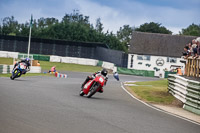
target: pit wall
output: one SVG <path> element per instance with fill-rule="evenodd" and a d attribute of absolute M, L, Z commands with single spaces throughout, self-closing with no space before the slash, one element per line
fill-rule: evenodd
<path fill-rule="evenodd" d="M 184 103 L 183 107 L 184 109 L 194 113 L 200 115 L 200 82 L 192 80 L 188 80 L 187 78 L 172 74 L 169 74 L 168 83 L 168 91 L 175 97 Z"/>

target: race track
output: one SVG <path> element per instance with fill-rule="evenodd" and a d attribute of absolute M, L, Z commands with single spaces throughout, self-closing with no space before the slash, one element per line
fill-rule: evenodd
<path fill-rule="evenodd" d="M 104 89 L 104 94 L 97 93 L 90 99 L 79 96 L 80 86 L 81 84 L 89 73 L 68 72 L 69 78 L 65 79 L 52 77 L 22 77 L 13 81 L 8 78 L 0 77 L 0 133 L 200 133 L 200 126 L 189 122 L 158 111 L 148 107 L 132 98 L 122 89 L 120 83 L 115 80 L 110 76 L 107 86 Z M 121 76 L 121 81 L 135 81 L 158 80 L 154 78 L 150 78 L 131 76 Z"/>

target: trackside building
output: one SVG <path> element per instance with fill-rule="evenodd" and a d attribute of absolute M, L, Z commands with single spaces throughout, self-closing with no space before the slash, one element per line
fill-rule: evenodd
<path fill-rule="evenodd" d="M 174 35 L 162 34 L 149 33 L 137 32 L 133 32 L 131 41 L 130 42 L 129 52 L 128 57 L 128 64 L 127 68 L 130 69 L 138 70 L 142 70 L 154 72 L 154 76 L 158 76 L 164 78 L 165 78 L 167 72 L 178 67 L 180 67 L 184 72 L 185 64 L 180 60 L 184 60 L 181 58 L 184 46 L 197 37 L 187 36 Z"/>

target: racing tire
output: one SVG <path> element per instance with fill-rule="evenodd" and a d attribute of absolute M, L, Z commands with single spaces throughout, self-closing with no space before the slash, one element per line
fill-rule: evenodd
<path fill-rule="evenodd" d="M 15 80 L 14 79 L 11 75 L 10 78 L 11 80 Z"/>
<path fill-rule="evenodd" d="M 97 91 L 99 87 L 100 84 L 96 82 L 92 85 L 92 86 L 90 90 L 87 95 L 87 98 L 91 98 Z"/>
<path fill-rule="evenodd" d="M 79 94 L 81 96 L 83 96 L 85 93 L 81 90 Z"/>
<path fill-rule="evenodd" d="M 15 73 L 11 75 L 13 76 L 9 77 L 13 80 L 18 77 L 20 77 L 22 73 L 18 70 L 14 70 L 17 72 L 13 72 Z"/>

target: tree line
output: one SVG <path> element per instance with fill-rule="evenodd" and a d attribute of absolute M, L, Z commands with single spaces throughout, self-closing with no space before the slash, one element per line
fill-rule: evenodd
<path fill-rule="evenodd" d="M 120 50 L 126 52 L 128 51 L 128 47 L 131 37 L 133 31 L 135 31 L 157 33 L 172 34 L 172 32 L 165 27 L 158 23 L 152 22 L 143 24 L 136 28 L 132 27 L 129 25 L 125 25 L 119 28 L 116 34 L 107 30 L 108 31 L 104 32 L 104 28 L 100 18 L 97 19 L 95 25 L 91 24 L 89 20 L 89 16 L 85 16 L 77 12 L 74 12 L 70 14 L 65 14 L 61 21 L 55 18 L 44 18 L 34 19 L 32 23 L 32 37 L 38 38 L 53 39 L 59 39 L 71 41 L 92 42 L 99 42 L 107 44 L 111 49 Z M 29 28 L 30 24 L 27 22 L 23 23 L 19 23 L 13 16 L 9 17 L 6 17 L 1 20 L 0 27 L 0 34 L 4 35 L 29 36 Z M 183 30 L 178 34 L 185 35 L 200 36 L 200 25 L 192 24 L 190 26 Z"/>

